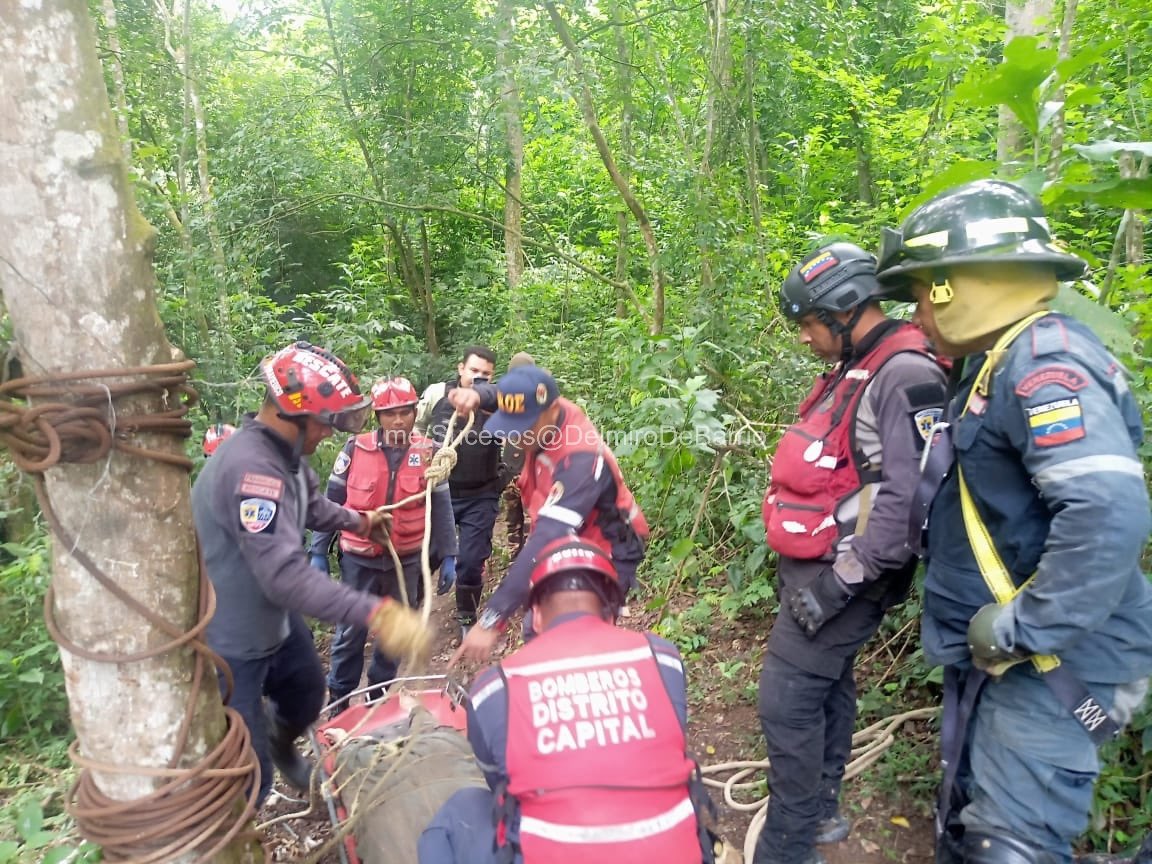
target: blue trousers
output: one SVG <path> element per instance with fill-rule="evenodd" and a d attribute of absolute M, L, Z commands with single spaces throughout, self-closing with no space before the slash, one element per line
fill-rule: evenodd
<path fill-rule="evenodd" d="M 364 651 L 369 633 L 366 625 L 342 625 L 337 628 L 331 647 L 330 668 L 328 679 L 329 700 L 334 701 L 359 688 L 364 666 Z M 387 570 L 373 565 L 380 563 L 378 559 L 363 559 L 345 554 L 340 559 L 341 579 L 347 586 L 401 602 L 400 587 L 389 555 Z M 384 683 L 396 677 L 399 663 L 374 648 L 368 671 L 369 685 Z M 409 603 L 414 606 L 418 605 L 422 573 L 419 556 L 404 563 L 404 577 Z"/>
<path fill-rule="evenodd" d="M 987 683 L 971 719 L 968 756 L 970 773 L 965 791 L 968 802 L 960 816 L 966 830 L 992 829 L 1011 833 L 1049 855 L 1053 862 L 1072 862 L 1071 844 L 1087 827 L 1099 764 L 1096 747 L 1069 710 L 1058 702 L 1040 676 L 1026 663 L 1010 668 L 1000 680 Z M 1114 685 L 1088 685 L 1099 704 L 1110 709 L 1117 691 Z"/>
<path fill-rule="evenodd" d="M 261 773 L 258 805 L 263 802 L 272 786 L 274 767 L 270 756 L 264 698 L 269 701 L 269 709 L 290 732 L 297 736 L 316 720 L 324 703 L 324 673 L 310 630 L 302 617 L 296 613 L 291 613 L 289 635 L 273 654 L 255 659 L 225 658 L 232 673 L 233 689 L 230 705 L 242 716 L 249 730 L 252 746 L 259 762 Z M 226 679 L 222 673 L 218 676 L 222 695 L 226 695 Z"/>
<path fill-rule="evenodd" d="M 490 790 L 472 787 L 457 791 L 444 804 L 422 834 L 418 843 L 418 864 L 492 864 L 496 861 L 495 842 L 496 837 L 494 816 L 495 798 Z M 523 860 L 517 855 L 517 862 Z"/>
<path fill-rule="evenodd" d="M 457 618 L 464 624 L 472 624 L 476 621 L 478 605 L 483 591 L 485 565 L 492 552 L 492 536 L 500 504 L 500 492 L 469 497 L 453 498 L 452 503 L 454 517 L 458 531 L 459 551 L 457 561 L 457 579 L 456 592 Z"/>
<path fill-rule="evenodd" d="M 844 659 L 840 677 L 830 678 L 807 672 L 770 653 L 766 653 L 759 684 L 759 712 L 770 764 L 768 780 L 770 795 L 766 819 L 756 850 L 756 861 L 770 861 L 774 864 L 795 864 L 810 856 L 817 823 L 836 813 L 842 779 L 850 752 L 856 716 L 856 687 L 853 672 L 855 653 Z"/>

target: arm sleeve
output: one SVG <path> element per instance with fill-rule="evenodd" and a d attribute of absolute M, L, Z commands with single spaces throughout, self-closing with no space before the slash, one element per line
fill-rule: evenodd
<path fill-rule="evenodd" d="M 864 398 L 872 400 L 881 446 L 881 477 L 863 532 L 852 540 L 852 549 L 863 568 L 865 581 L 876 580 L 883 572 L 904 567 L 912 556 L 908 543 L 910 510 L 920 477 L 919 461 L 931 424 L 940 418 L 946 397 L 944 372 L 929 357 L 909 354 L 895 357 L 883 367 Z"/>
<path fill-rule="evenodd" d="M 218 522 L 231 536 L 265 596 L 276 605 L 326 621 L 344 624 L 363 625 L 378 602 L 377 598 L 332 581 L 309 565 L 295 514 L 304 506 L 311 513 L 312 505 L 321 502 L 329 509 L 324 511 L 325 526 L 355 528 L 360 524 L 359 514 L 335 505 L 318 494 L 316 473 L 303 464 L 299 470 L 308 472 L 307 487 L 310 501 L 297 501 L 295 478 L 283 474 L 273 466 L 252 465 L 246 468 L 246 477 L 257 471 L 283 482 L 279 500 L 268 500 L 272 513 L 261 527 L 243 521 L 243 514 L 250 511 L 252 499 L 242 483 L 222 478 L 215 488 L 215 505 L 220 516 Z"/>
<path fill-rule="evenodd" d="M 1008 604 L 1012 615 L 1001 615 L 995 631 L 1005 646 L 1038 654 L 1057 654 L 1103 624 L 1112 614 L 1137 569 L 1150 527 L 1149 501 L 1141 465 L 1128 423 L 1135 405 L 1118 368 L 1109 375 L 1066 353 L 1058 357 L 1059 369 L 1076 389 L 1054 382 L 1033 388 L 1032 382 L 1044 380 L 1045 367 L 1029 369 L 1030 375 L 1000 376 L 994 397 L 1008 400 L 1004 429 L 1051 515 L 1047 539 L 1033 581 Z"/>
<path fill-rule="evenodd" d="M 497 667 L 491 667 L 478 676 L 472 687 L 467 709 L 468 713 L 467 734 L 477 762 L 490 789 L 494 790 L 507 780 L 502 755 L 506 752 L 507 734 L 507 691 L 502 677 Z"/>
<path fill-rule="evenodd" d="M 354 447 L 354 438 L 350 438 L 341 451 L 336 460 L 326 486 L 325 495 L 328 501 L 340 506 L 342 510 L 347 497 L 346 479 Z M 314 528 L 309 546 L 309 555 L 327 555 L 331 547 L 336 534 L 336 529 L 325 529 L 316 527 L 312 520 L 311 508 L 309 514 L 309 526 Z"/>
<path fill-rule="evenodd" d="M 490 598 L 487 607 L 499 614 L 502 619 L 508 619 L 527 603 L 529 595 L 529 582 L 533 560 L 549 542 L 565 536 L 578 534 L 604 491 L 615 487 L 611 472 L 605 467 L 597 474 L 595 453 L 574 453 L 556 466 L 553 477 L 553 493 L 560 493 L 554 500 L 549 500 L 538 512 L 525 545 L 510 567 L 504 579 Z"/>
<path fill-rule="evenodd" d="M 430 547 L 441 558 L 458 555 L 458 544 L 449 485 L 445 482 L 434 488 L 431 497 L 431 530 Z"/>
<path fill-rule="evenodd" d="M 682 659 L 676 647 L 670 642 L 649 632 L 647 635 L 657 661 L 662 680 L 681 724 L 682 729 L 687 733 L 687 714 L 688 710 L 686 676 Z"/>
<path fill-rule="evenodd" d="M 417 415 L 414 430 L 421 435 L 427 435 L 427 429 L 432 417 L 432 410 L 435 405 L 444 394 L 445 388 L 441 382 L 435 382 L 423 391 L 417 405 Z"/>
<path fill-rule="evenodd" d="M 478 382 L 473 384 L 472 388 L 480 397 L 480 410 L 491 412 L 496 411 L 498 407 L 497 398 L 498 390 L 495 384 Z"/>

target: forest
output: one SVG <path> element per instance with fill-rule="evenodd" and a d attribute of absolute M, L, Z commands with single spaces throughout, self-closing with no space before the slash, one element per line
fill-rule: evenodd
<path fill-rule="evenodd" d="M 638 615 L 679 647 L 690 665 L 694 714 L 732 713 L 754 723 L 759 654 L 779 601 L 760 511 L 774 445 L 821 364 L 804 349 L 774 300 L 783 278 L 805 253 L 835 238 L 876 250 L 881 232 L 940 190 L 977 178 L 1009 178 L 1041 196 L 1060 244 L 1090 262 L 1089 277 L 1062 293 L 1061 303 L 1092 325 L 1131 372 L 1131 388 L 1152 417 L 1152 324 L 1146 211 L 1152 207 L 1152 23 L 1134 0 L 346 0 L 25 0 L 0 10 L 0 130 L 19 120 L 4 91 L 41 76 L 37 23 L 72 17 L 100 62 L 91 80 L 64 82 L 120 149 L 103 157 L 127 171 L 125 189 L 140 212 L 133 235 L 153 265 L 158 334 L 194 363 L 190 438 L 181 445 L 196 472 L 205 428 L 259 407 L 259 359 L 297 338 L 325 346 L 345 360 L 362 381 L 403 374 L 419 388 L 452 375 L 465 345 L 492 345 L 500 373 L 513 353 L 527 350 L 603 430 L 653 528 Z M 62 661 L 43 619 L 44 596 L 62 559 L 25 472 L 0 451 L 0 861 L 99 861 L 61 805 L 76 772 L 67 755 L 82 708 L 103 698 L 97 685 L 71 692 L 77 670 Z M 1147 705 L 1107 755 L 1084 850 L 1124 851 L 1152 828 L 1152 716 Z M 939 701 L 940 669 L 927 666 L 919 650 L 916 595 L 891 612 L 861 666 L 860 723 Z M 13 320 L 28 294 L 18 260 L 65 266 L 96 242 L 82 221 L 65 247 L 27 249 L 0 239 L 1 335 L 8 354 L 4 378 L 67 370 L 71 350 L 56 339 L 61 365 L 39 369 L 23 357 Z M 927 815 L 936 766 L 931 735 L 870 768 L 875 794 L 916 800 Z M 0 234 L 19 237 L 26 219 L 12 150 L 0 139 Z M 53 301 L 60 314 L 88 326 L 89 287 L 75 283 Z M 742 759 L 764 755 L 754 724 L 739 741 Z M 323 478 L 340 448 L 328 442 L 313 461 Z M 168 480 L 130 506 L 155 508 Z M 84 466 L 91 489 L 101 480 L 100 466 Z M 156 598 L 195 594 L 193 581 Z M 164 544 L 142 529 L 139 543 Z"/>

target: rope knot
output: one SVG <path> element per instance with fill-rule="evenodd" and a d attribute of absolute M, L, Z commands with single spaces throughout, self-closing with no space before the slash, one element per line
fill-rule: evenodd
<path fill-rule="evenodd" d="M 455 466 L 458 458 L 457 453 L 454 447 L 444 447 L 434 453 L 429 466 L 426 471 L 427 482 L 429 486 L 436 486 L 447 480 Z"/>

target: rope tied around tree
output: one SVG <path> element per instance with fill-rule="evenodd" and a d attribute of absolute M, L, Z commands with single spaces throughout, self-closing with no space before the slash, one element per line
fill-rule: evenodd
<path fill-rule="evenodd" d="M 0 384 L 0 445 L 7 448 L 17 466 L 32 478 L 36 496 L 49 529 L 61 546 L 105 590 L 167 638 L 163 643 L 128 655 L 84 648 L 64 633 L 55 618 L 54 588 L 50 585 L 44 598 L 44 617 L 49 634 L 64 651 L 87 660 L 115 664 L 136 663 L 175 651 L 193 650 L 195 658 L 191 689 L 169 761 L 165 767 L 112 765 L 83 755 L 77 740 L 68 751 L 80 771 L 66 804 L 83 837 L 102 846 L 105 861 L 161 864 L 180 854 L 196 853 L 195 862 L 209 862 L 244 831 L 254 813 L 261 773 L 244 722 L 235 710 L 225 706 L 226 731 L 220 741 L 195 764 L 188 764 L 187 747 L 202 685 L 216 688 L 216 669 L 224 671 L 231 692 L 231 674 L 223 660 L 201 638 L 215 609 L 215 596 L 200 559 L 197 620 L 188 631 L 139 601 L 103 571 L 59 520 L 47 492 L 44 473 L 59 464 L 92 464 L 112 457 L 113 451 L 191 471 L 194 463 L 183 454 L 140 445 L 133 439 L 142 433 L 188 439 L 192 423 L 185 416 L 199 398 L 187 379 L 193 360 L 163 364 L 19 378 Z M 110 798 L 98 787 L 96 773 L 164 778 L 152 793 L 127 801 Z M 130 400 L 141 403 L 158 398 L 163 410 L 146 413 L 121 413 L 116 403 Z M 247 794 L 245 807 L 236 805 Z"/>

